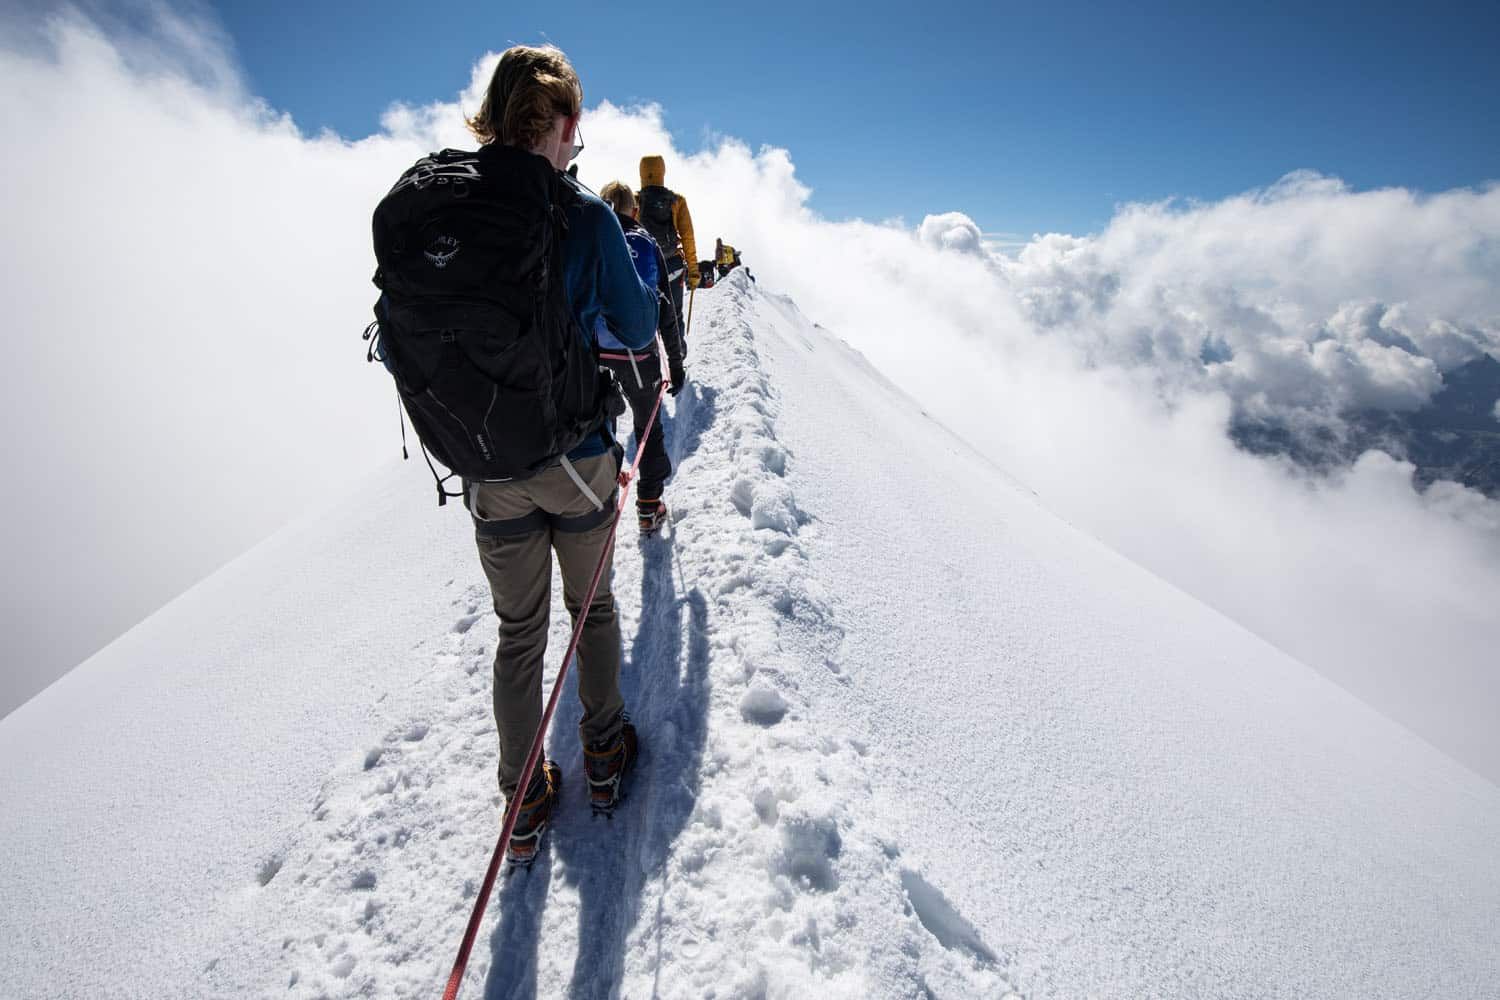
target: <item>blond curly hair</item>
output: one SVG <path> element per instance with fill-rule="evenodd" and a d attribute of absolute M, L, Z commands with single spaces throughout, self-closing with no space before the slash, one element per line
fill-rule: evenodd
<path fill-rule="evenodd" d="M 616 213 L 633 217 L 637 209 L 637 200 L 635 194 L 629 186 L 619 181 L 612 181 L 605 184 L 600 190 L 599 194 L 600 198 L 610 205 Z"/>

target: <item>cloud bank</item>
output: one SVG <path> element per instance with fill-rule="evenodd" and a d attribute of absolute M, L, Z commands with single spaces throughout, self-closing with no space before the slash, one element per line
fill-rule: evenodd
<path fill-rule="evenodd" d="M 1183 392 L 1217 388 L 1233 401 L 1238 417 L 1279 422 L 1294 431 L 1339 431 L 1343 414 L 1366 408 L 1400 412 L 1418 409 L 1442 386 L 1441 374 L 1485 353 L 1500 354 L 1500 308 L 1491 276 L 1500 268 L 1500 189 L 1454 191 L 1426 197 L 1403 190 L 1353 192 L 1336 180 L 1301 171 L 1266 189 L 1208 205 L 1138 205 L 1125 207 L 1102 235 L 1088 239 L 1051 235 L 1035 240 L 1002 267 L 1034 326 L 1069 340 L 1090 363 L 1127 368 L 1147 366 L 1157 373 L 1166 402 Z"/>
<path fill-rule="evenodd" d="M 8 567 L 0 596 L 6 643 L 1 713 L 226 560 L 321 500 L 331 499 L 391 452 L 397 417 L 393 392 L 363 371 L 359 331 L 370 303 L 369 208 L 416 149 L 384 135 L 358 143 L 302 135 L 290 120 L 247 97 L 217 38 L 159 8 L 153 34 L 110 37 L 76 12 L 55 15 L 0 52 L 0 129 L 9 139 L 0 172 L 0 292 L 7 307 L 0 395 L 6 433 L 0 454 L 7 481 L 2 519 Z"/>
<path fill-rule="evenodd" d="M 789 152 L 717 137 L 695 152 L 676 149 L 658 107 L 621 108 L 588 93 L 583 181 L 635 180 L 643 152 L 668 156 L 668 183 L 689 195 L 700 242 L 732 241 L 768 289 L 784 292 L 1065 517 L 1314 666 L 1490 777 L 1500 776 L 1500 739 L 1491 723 L 1500 702 L 1492 652 L 1500 638 L 1500 505 L 1450 483 L 1416 491 L 1409 466 L 1375 451 L 1325 477 L 1236 449 L 1228 434 L 1235 419 L 1266 416 L 1308 433 L 1336 433 L 1350 407 L 1420 407 L 1455 365 L 1500 347 L 1500 190 L 1360 192 L 1308 172 L 1222 202 L 1126 205 L 1102 234 L 1036 236 L 1008 257 L 991 252 L 978 225 L 959 212 L 931 215 L 918 225 L 825 220 L 812 209 Z M 478 61 L 470 88 L 451 103 L 389 109 L 380 135 L 356 141 L 308 135 L 216 74 L 140 68 L 119 45 L 76 16 L 52 21 L 43 48 L 2 55 L 4 131 L 47 157 L 14 157 L 2 167 L 4 292 L 16 309 L 5 416 L 14 428 L 3 461 L 57 489 L 17 491 L 7 502 L 7 541 L 24 570 L 6 577 L 6 604 L 35 595 L 6 627 L 39 656 L 71 622 L 113 607 L 125 619 L 151 585 L 158 601 L 327 493 L 351 487 L 393 448 L 395 405 L 388 383 L 363 365 L 356 335 L 371 303 L 368 213 L 402 167 L 425 149 L 469 144 L 460 113 L 476 108 L 493 56 Z"/>

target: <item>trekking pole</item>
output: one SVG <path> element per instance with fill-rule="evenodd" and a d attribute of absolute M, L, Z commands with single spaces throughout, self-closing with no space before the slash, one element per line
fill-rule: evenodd
<path fill-rule="evenodd" d="M 620 495 L 607 538 L 581 607 L 583 612 L 574 627 L 571 639 L 523 768 L 516 792 L 508 803 L 501 834 L 492 853 L 486 873 L 463 937 L 459 951 L 443 994 L 443 1000 L 455 1000 L 490 896 L 532 774 L 542 755 L 545 735 L 561 695 L 563 683 L 580 642 L 581 634 L 605 567 L 614 545 L 617 529 L 634 476 L 643 458 L 645 447 L 662 402 L 667 383 L 663 379 L 645 429 L 639 436 L 640 443 L 633 464 L 619 474 Z"/>
<path fill-rule="evenodd" d="M 693 301 L 696 290 L 696 285 L 689 290 L 689 308 L 686 323 L 686 327 L 682 334 L 684 338 L 687 336 L 691 326 L 691 322 Z"/>

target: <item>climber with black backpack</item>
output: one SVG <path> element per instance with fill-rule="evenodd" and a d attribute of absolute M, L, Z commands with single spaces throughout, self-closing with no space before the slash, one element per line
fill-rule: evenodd
<path fill-rule="evenodd" d="M 699 282 L 699 271 L 688 263 L 698 261 L 692 221 L 685 197 L 665 187 L 665 160 L 657 154 L 641 157 L 639 166 L 641 186 L 639 193 L 639 220 L 656 242 L 666 259 L 670 289 L 679 330 L 685 339 L 689 331 L 684 319 L 684 281 L 689 289 L 697 289 Z"/>
<path fill-rule="evenodd" d="M 654 344 L 645 351 L 632 351 L 617 339 L 602 319 L 595 335 L 601 347 L 601 362 L 615 374 L 630 407 L 638 436 L 650 422 L 650 433 L 644 438 L 637 498 L 638 527 L 642 536 L 654 535 L 668 518 L 668 509 L 661 497 L 673 467 L 666 449 L 662 419 L 651 422 L 649 415 L 657 409 L 662 372 L 660 358 Z M 670 381 L 666 392 L 676 397 L 686 383 L 684 347 L 669 296 L 668 273 L 662 252 L 644 227 L 637 220 L 638 201 L 628 186 L 614 180 L 601 187 L 600 197 L 613 208 L 623 229 L 638 273 L 644 282 L 658 288 L 658 332 L 665 352 Z"/>
<path fill-rule="evenodd" d="M 492 696 L 499 741 L 498 781 L 503 796 L 523 795 L 507 849 L 512 865 L 531 862 L 554 807 L 562 774 L 555 761 L 544 761 L 525 790 L 517 787 L 543 716 L 542 673 L 548 631 L 552 552 L 561 566 L 565 603 L 575 622 L 584 614 L 577 663 L 586 777 L 595 809 L 612 810 L 638 746 L 618 685 L 622 641 L 610 584 L 611 541 L 621 454 L 613 438 L 612 416 L 624 411 L 614 378 L 600 369 L 593 330 L 602 318 L 620 342 L 638 350 L 652 343 L 657 327 L 657 291 L 639 280 L 620 226 L 610 208 L 563 171 L 583 147 L 578 127 L 583 95 L 578 77 L 561 50 L 516 45 L 502 55 L 470 130 L 482 144 L 476 153 L 447 150 L 427 156 L 405 173 L 377 208 L 374 220 L 378 336 L 370 351 L 393 373 L 406 412 L 427 451 L 453 473 L 439 480 L 440 497 L 449 496 L 446 479 L 460 478 L 499 623 Z M 597 591 L 587 609 L 581 607 L 596 567 L 602 568 Z"/>

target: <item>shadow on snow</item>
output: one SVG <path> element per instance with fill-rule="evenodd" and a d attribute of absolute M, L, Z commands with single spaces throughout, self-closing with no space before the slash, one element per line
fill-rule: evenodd
<path fill-rule="evenodd" d="M 612 819 L 593 817 L 586 804 L 581 749 L 574 735 L 581 717 L 575 670 L 571 671 L 556 715 L 550 754 L 564 767 L 563 800 L 548 837 L 551 843 L 529 871 L 507 880 L 500 893 L 501 919 L 491 938 L 492 961 L 485 987 L 486 1000 L 535 1000 L 538 990 L 538 964 L 543 912 L 556 864 L 558 879 L 578 886 L 578 954 L 568 990 L 569 997 L 591 1000 L 616 996 L 622 978 L 628 935 L 639 919 L 646 882 L 665 867 L 675 840 L 694 811 L 707 732 L 709 646 L 706 599 L 699 589 L 682 580 L 672 537 L 656 537 L 639 543 L 642 562 L 639 625 L 622 666 L 621 685 L 627 707 L 640 732 L 641 752 L 622 803 Z M 704 430 L 713 421 L 715 391 L 692 383 L 678 398 L 677 415 L 664 426 L 674 467 L 697 450 Z M 662 923 L 658 906 L 654 924 Z"/>

